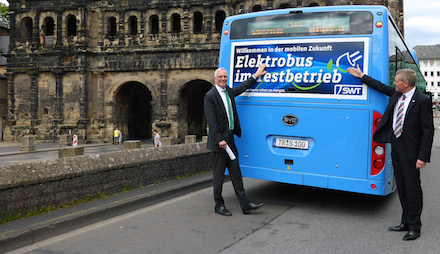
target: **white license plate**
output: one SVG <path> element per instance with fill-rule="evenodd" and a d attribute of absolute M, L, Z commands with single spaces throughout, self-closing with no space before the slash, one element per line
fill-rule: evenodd
<path fill-rule="evenodd" d="M 284 138 L 274 138 L 273 142 L 273 146 L 275 147 L 290 148 L 297 149 L 308 150 L 309 145 L 309 141 L 307 140 L 290 139 Z"/>

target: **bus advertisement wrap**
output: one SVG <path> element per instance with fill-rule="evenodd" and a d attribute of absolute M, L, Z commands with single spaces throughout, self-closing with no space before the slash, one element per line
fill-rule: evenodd
<path fill-rule="evenodd" d="M 230 70 L 230 86 L 234 87 L 239 85 L 251 76 L 259 65 L 266 63 L 268 73 L 263 77 L 257 80 L 256 84 L 246 91 L 242 96 L 292 97 L 367 100 L 366 87 L 348 73 L 346 68 L 358 66 L 364 71 L 368 65 L 368 38 L 329 39 L 279 40 L 252 42 L 240 42 L 232 43 L 231 56 L 233 63 Z"/>

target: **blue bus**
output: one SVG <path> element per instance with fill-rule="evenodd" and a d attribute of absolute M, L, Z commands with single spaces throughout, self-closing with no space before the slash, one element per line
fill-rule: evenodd
<path fill-rule="evenodd" d="M 366 86 L 347 72 L 347 68 L 359 65 L 365 73 L 387 84 L 392 85 L 396 70 L 403 68 L 413 68 L 419 75 L 418 89 L 424 90 L 426 85 L 417 65 L 417 61 L 408 49 L 387 8 L 383 6 L 331 6 L 273 10 L 232 16 L 225 19 L 222 32 L 219 66 L 227 69 L 229 73 L 229 86 L 234 88 L 252 75 L 260 64 L 266 63 L 268 73 L 259 79 L 256 84 L 236 99 L 237 107 L 243 132 L 242 137 L 236 139 L 243 176 L 279 182 L 382 196 L 392 193 L 395 189 L 394 177 L 389 144 L 379 144 L 373 141 L 372 137 L 386 107 L 388 97 Z"/>

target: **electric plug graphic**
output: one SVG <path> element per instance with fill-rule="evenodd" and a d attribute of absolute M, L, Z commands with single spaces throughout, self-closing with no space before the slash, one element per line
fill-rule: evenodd
<path fill-rule="evenodd" d="M 338 58 L 336 62 L 336 66 L 339 67 L 340 65 L 340 61 L 346 59 L 348 63 L 349 63 L 351 67 L 355 67 L 357 61 L 362 58 L 362 55 L 358 55 L 360 54 L 360 51 L 357 51 L 351 54 L 348 52 L 347 52 L 343 54 Z"/>

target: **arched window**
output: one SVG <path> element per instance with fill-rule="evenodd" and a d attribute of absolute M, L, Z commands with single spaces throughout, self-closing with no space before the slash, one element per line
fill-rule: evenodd
<path fill-rule="evenodd" d="M 291 5 L 287 3 L 284 3 L 280 5 L 278 9 L 282 9 L 291 8 L 292 6 Z"/>
<path fill-rule="evenodd" d="M 114 17 L 109 17 L 108 20 L 107 25 L 108 23 L 108 35 L 111 36 L 116 36 L 117 30 L 116 18 Z"/>
<path fill-rule="evenodd" d="M 195 12 L 193 18 L 193 31 L 195 34 L 198 33 L 202 33 L 203 29 L 203 17 L 202 13 L 199 12 Z"/>
<path fill-rule="evenodd" d="M 180 15 L 178 14 L 173 14 L 172 17 L 172 33 L 180 33 L 181 31 L 180 19 Z"/>
<path fill-rule="evenodd" d="M 153 34 L 158 34 L 159 32 L 159 19 L 157 15 L 152 15 L 150 18 L 150 33 Z"/>
<path fill-rule="evenodd" d="M 21 37 L 24 38 L 30 38 L 32 37 L 32 33 L 33 21 L 30 17 L 26 17 L 22 19 L 21 24 Z"/>
<path fill-rule="evenodd" d="M 263 10 L 261 6 L 262 5 L 255 5 L 254 7 L 253 5 L 252 12 L 256 12 L 261 11 Z"/>
<path fill-rule="evenodd" d="M 44 29 L 43 27 L 44 36 L 53 36 L 54 34 L 55 27 L 54 23 L 54 19 L 50 17 L 48 17 L 44 19 L 43 23 Z"/>
<path fill-rule="evenodd" d="M 226 15 L 224 11 L 217 11 L 215 15 L 215 32 L 221 32 L 222 30 L 223 23 L 226 17 Z"/>
<path fill-rule="evenodd" d="M 130 18 L 129 16 L 128 23 L 128 31 L 130 35 L 136 35 L 138 32 L 138 21 L 136 16 L 131 16 Z"/>
<path fill-rule="evenodd" d="M 77 20 L 75 16 L 73 15 L 69 15 L 67 18 L 67 36 L 76 36 L 77 34 Z"/>

